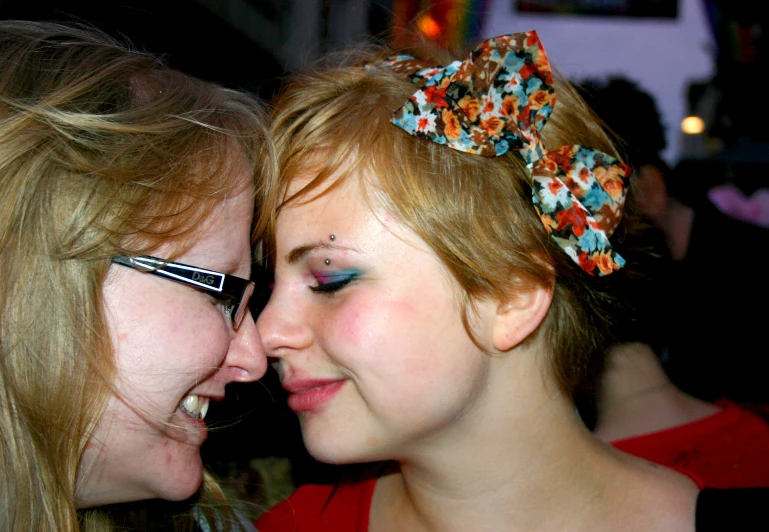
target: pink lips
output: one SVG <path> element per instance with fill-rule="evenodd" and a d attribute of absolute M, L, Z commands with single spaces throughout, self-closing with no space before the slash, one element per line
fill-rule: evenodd
<path fill-rule="evenodd" d="M 325 404 L 330 401 L 345 384 L 345 380 L 298 380 L 284 382 L 283 387 L 289 392 L 288 403 L 289 408 L 296 412 L 304 412 L 318 409 Z"/>

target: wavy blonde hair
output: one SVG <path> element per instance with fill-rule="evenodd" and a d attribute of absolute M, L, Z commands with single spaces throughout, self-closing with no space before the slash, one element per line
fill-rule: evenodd
<path fill-rule="evenodd" d="M 418 88 L 388 68 L 365 69 L 360 67 L 403 52 L 385 49 L 350 53 L 336 66 L 323 65 L 296 76 L 278 97 L 271 128 L 281 173 L 266 186 L 262 224 L 267 249 L 274 249 L 275 221 L 282 208 L 325 184 L 330 191 L 352 175 L 374 175 L 375 201 L 382 201 L 386 209 L 417 234 L 434 250 L 461 288 L 465 328 L 469 331 L 467 308 L 482 297 L 503 301 L 536 285 L 554 288 L 552 304 L 542 324 L 530 339 L 542 338 L 551 354 L 550 366 L 562 393 L 571 394 L 593 382 L 601 367 L 603 346 L 612 321 L 610 317 L 611 291 L 606 280 L 592 278 L 577 266 L 548 236 L 532 205 L 530 176 L 521 157 L 513 151 L 501 157 L 485 157 L 460 152 L 405 133 L 390 122 L 392 115 Z M 567 82 L 557 78 L 555 85 L 558 102 L 542 134 L 545 145 L 553 149 L 565 145 L 579 144 L 617 156 L 616 150 L 602 128 L 599 121 Z M 291 198 L 286 194 L 293 177 L 310 173 L 317 177 Z M 434 64 L 447 64 L 452 59 L 439 50 L 405 51 L 409 54 L 433 59 Z"/>
<path fill-rule="evenodd" d="M 106 515 L 79 511 L 74 507 L 78 461 L 112 391 L 116 368 L 102 308 L 102 284 L 114 254 L 145 254 L 170 241 L 181 252 L 193 243 L 195 229 L 225 196 L 241 186 L 243 163 L 252 169 L 257 188 L 273 170 L 273 158 L 260 107 L 252 97 L 194 79 L 164 67 L 155 57 L 136 51 L 92 29 L 44 23 L 0 21 L 0 313 L 0 530 L 70 531 L 110 529 Z M 215 485 L 203 489 L 215 493 Z"/>

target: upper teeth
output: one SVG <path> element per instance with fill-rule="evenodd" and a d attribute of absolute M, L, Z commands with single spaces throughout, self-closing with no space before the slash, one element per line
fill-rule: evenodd
<path fill-rule="evenodd" d="M 182 401 L 181 408 L 193 417 L 197 419 L 204 419 L 208 410 L 209 404 L 209 397 L 201 397 L 194 394 L 190 394 Z"/>

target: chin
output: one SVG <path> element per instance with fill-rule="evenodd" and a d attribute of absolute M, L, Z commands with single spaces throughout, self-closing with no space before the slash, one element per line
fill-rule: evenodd
<path fill-rule="evenodd" d="M 87 491 L 76 496 L 76 505 L 78 509 L 117 504 L 132 503 L 156 499 L 178 502 L 189 499 L 197 493 L 202 483 L 202 467 L 193 472 L 191 467 L 188 467 L 189 471 L 182 475 L 165 471 L 158 469 L 155 476 L 148 478 L 132 478 L 130 487 L 124 483 L 99 492 Z"/>
<path fill-rule="evenodd" d="M 347 438 L 337 439 L 307 435 L 303 437 L 305 446 L 309 454 L 318 461 L 328 464 L 335 465 L 340 465 L 371 462 L 385 460 L 388 458 L 380 456 L 372 441 L 365 445 L 353 438 Z"/>
<path fill-rule="evenodd" d="M 194 482 L 187 483 L 183 486 L 178 486 L 170 487 L 164 491 L 158 498 L 161 498 L 170 501 L 178 502 L 186 500 L 194 496 L 199 490 L 203 479 L 202 475 Z"/>
<path fill-rule="evenodd" d="M 172 501 L 182 501 L 188 499 L 197 493 L 203 481 L 203 468 L 200 454 L 193 457 L 186 457 L 180 454 L 174 457 L 168 467 L 157 471 L 157 475 L 154 480 L 154 489 L 152 490 L 155 494 L 153 498 L 157 498 Z"/>

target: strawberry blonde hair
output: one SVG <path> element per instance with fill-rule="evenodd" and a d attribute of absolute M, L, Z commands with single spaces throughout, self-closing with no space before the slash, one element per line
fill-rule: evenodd
<path fill-rule="evenodd" d="M 394 111 L 406 102 L 418 87 L 388 68 L 361 68 L 401 52 L 388 49 L 347 54 L 339 64 L 310 69 L 291 80 L 278 98 L 271 128 L 281 172 L 266 185 L 262 221 L 267 251 L 274 248 L 275 221 L 282 208 L 323 185 L 332 189 L 354 174 L 374 176 L 371 185 L 384 208 L 423 239 L 438 256 L 461 288 L 465 328 L 469 331 L 467 308 L 480 298 L 495 298 L 502 301 L 535 285 L 553 289 L 552 305 L 539 328 L 530 338 L 540 338 L 551 353 L 550 366 L 562 392 L 570 394 L 592 381 L 600 370 L 601 355 L 611 321 L 609 309 L 612 303 L 607 279 L 592 278 L 579 267 L 549 237 L 532 204 L 530 175 L 521 157 L 513 151 L 499 157 L 485 157 L 457 151 L 405 133 L 390 122 Z M 552 148 L 578 144 L 616 156 L 617 152 L 596 118 L 568 82 L 556 79 L 555 87 L 558 103 L 541 133 L 545 146 Z M 316 178 L 290 198 L 286 193 L 294 177 L 312 172 Z M 451 59 L 437 52 L 421 50 L 410 55 L 431 58 L 434 64 L 447 64 Z"/>

